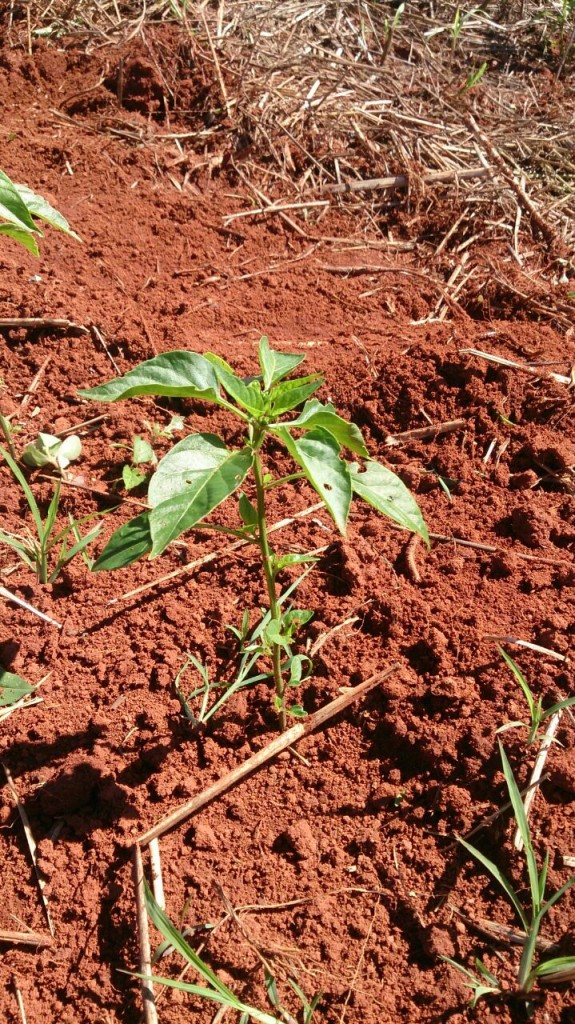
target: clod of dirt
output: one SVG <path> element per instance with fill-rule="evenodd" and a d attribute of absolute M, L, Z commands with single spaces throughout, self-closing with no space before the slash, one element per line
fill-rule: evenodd
<path fill-rule="evenodd" d="M 278 838 L 277 842 L 280 847 L 295 859 L 303 861 L 317 858 L 318 848 L 318 844 L 308 820 L 302 819 L 293 824 L 283 833 Z"/>
<path fill-rule="evenodd" d="M 399 787 L 389 782 L 382 782 L 378 787 L 369 794 L 369 806 L 375 810 L 379 810 L 390 806 L 397 797 L 398 793 Z"/>
<path fill-rule="evenodd" d="M 455 953 L 455 948 L 450 936 L 446 930 L 437 926 L 430 926 L 422 930 L 421 936 L 422 944 L 426 953 L 433 958 L 442 957 L 440 956 L 454 957 Z"/>
<path fill-rule="evenodd" d="M 220 848 L 220 844 L 212 828 L 206 823 L 201 821 L 195 826 L 194 833 L 194 844 L 197 849 L 211 851 L 215 851 Z"/>
<path fill-rule="evenodd" d="M 513 537 L 532 549 L 536 549 L 544 547 L 549 535 L 544 523 L 540 519 L 534 510 L 521 507 L 517 507 L 511 512 L 510 522 L 511 530 Z"/>
<path fill-rule="evenodd" d="M 571 795 L 575 795 L 575 763 L 572 756 L 572 751 L 566 750 L 555 755 L 552 766 L 549 770 L 551 784 L 561 790 Z"/>
<path fill-rule="evenodd" d="M 539 482 L 539 476 L 534 470 L 529 469 L 522 472 L 511 474 L 509 478 L 509 488 L 512 490 L 527 490 L 533 488 Z"/>

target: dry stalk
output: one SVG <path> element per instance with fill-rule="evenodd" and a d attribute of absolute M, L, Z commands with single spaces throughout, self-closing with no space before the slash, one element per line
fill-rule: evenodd
<path fill-rule="evenodd" d="M 139 971 L 144 976 L 140 981 L 143 1003 L 145 1024 L 158 1024 L 158 1017 L 154 997 L 153 984 L 149 979 L 152 969 L 152 963 L 147 910 L 145 899 L 145 879 L 140 845 L 136 842 L 133 847 L 133 877 L 136 901 L 136 911 L 139 952 Z"/>
<path fill-rule="evenodd" d="M 20 607 L 30 612 L 49 624 L 54 626 L 59 629 L 63 628 L 62 624 L 45 613 L 36 608 L 25 600 L 14 594 L 1 585 L 0 587 L 0 596 L 7 600 L 16 604 Z"/>
<path fill-rule="evenodd" d="M 465 427 L 466 422 L 463 418 L 451 421 L 446 421 L 439 424 L 431 424 L 427 427 L 417 428 L 393 435 L 386 436 L 385 441 L 386 446 L 391 447 L 395 447 L 413 440 L 420 440 L 435 439 L 436 437 L 451 433 Z"/>
<path fill-rule="evenodd" d="M 52 936 L 32 931 L 20 932 L 13 932 L 8 930 L 0 929 L 0 943 L 4 943 L 12 945 L 21 945 L 39 948 L 49 947 L 55 945 Z"/>
<path fill-rule="evenodd" d="M 349 690 L 304 720 L 277 737 L 262 749 L 193 798 L 165 816 L 154 826 L 134 840 L 135 845 L 143 846 L 176 826 L 255 771 L 281 752 L 311 733 L 378 685 L 399 668 L 398 662 L 387 670 L 373 676 L 365 682 Z"/>
<path fill-rule="evenodd" d="M 550 719 L 541 742 L 529 784 L 529 788 L 524 800 L 524 807 L 526 818 L 528 819 L 540 782 L 543 770 L 549 750 L 554 740 L 562 715 L 562 709 L 554 713 Z M 514 838 L 514 848 L 520 853 L 524 846 L 520 829 L 517 827 Z"/>
<path fill-rule="evenodd" d="M 48 902 L 45 893 L 45 881 L 40 872 L 37 863 L 36 853 L 37 847 L 26 810 L 21 802 L 10 772 L 7 766 L 2 764 L 8 786 L 10 790 L 19 814 L 32 862 L 37 881 L 41 899 L 44 909 L 49 930 L 52 937 L 55 933 L 53 924 L 49 910 Z"/>
<path fill-rule="evenodd" d="M 560 661 L 568 663 L 570 659 L 565 655 L 537 644 L 511 636 L 503 636 L 495 634 L 485 634 L 484 638 L 496 641 L 501 644 L 512 644 L 526 648 L 535 652 L 543 654 Z"/>

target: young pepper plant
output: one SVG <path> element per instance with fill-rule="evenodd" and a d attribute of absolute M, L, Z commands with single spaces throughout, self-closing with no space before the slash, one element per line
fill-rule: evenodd
<path fill-rule="evenodd" d="M 124 567 L 145 555 L 155 558 L 183 533 L 199 524 L 252 541 L 259 549 L 267 590 L 270 620 L 264 636 L 272 660 L 276 710 L 283 730 L 290 709 L 295 716 L 306 714 L 300 706 L 286 708 L 286 689 L 301 680 L 301 656 L 291 657 L 291 644 L 298 619 L 294 611 L 283 612 L 277 590 L 278 575 L 287 567 L 313 560 L 306 554 L 277 554 L 271 545 L 266 514 L 266 493 L 272 488 L 303 477 L 316 490 L 340 532 L 345 535 L 352 498 L 358 496 L 397 523 L 429 542 L 426 526 L 416 501 L 393 471 L 370 458 L 358 426 L 340 417 L 333 406 L 311 398 L 324 381 L 318 373 L 287 379 L 306 357 L 273 350 L 264 336 L 259 343 L 260 375 L 241 379 L 227 362 L 215 354 L 177 351 L 159 355 L 105 384 L 78 392 L 81 397 L 99 401 L 113 401 L 143 395 L 193 398 L 210 402 L 231 412 L 244 426 L 243 446 L 229 449 L 221 438 L 211 433 L 190 434 L 175 445 L 160 462 L 148 488 L 150 509 L 116 530 L 92 568 L 96 571 Z M 280 442 L 295 462 L 296 472 L 275 479 L 263 464 L 268 441 Z M 238 492 L 241 524 L 237 530 L 204 521 L 226 499 Z M 253 504 L 240 488 L 249 476 L 255 497 Z M 363 464 L 343 458 L 345 450 L 363 460 Z"/>

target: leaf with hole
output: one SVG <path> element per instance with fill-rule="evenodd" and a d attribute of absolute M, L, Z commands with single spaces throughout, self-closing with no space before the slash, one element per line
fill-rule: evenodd
<path fill-rule="evenodd" d="M 406 529 L 419 535 L 429 547 L 429 536 L 426 525 L 418 505 L 411 493 L 399 478 L 388 468 L 373 460 L 369 460 L 362 472 L 356 464 L 349 465 L 352 491 L 390 519 Z"/>
<path fill-rule="evenodd" d="M 281 439 L 296 462 L 300 465 L 312 487 L 317 491 L 341 533 L 345 536 L 352 495 L 352 486 L 348 465 L 340 457 L 340 446 L 331 434 L 319 427 L 299 439 L 293 438 L 287 428 L 276 427 L 273 432 Z"/>

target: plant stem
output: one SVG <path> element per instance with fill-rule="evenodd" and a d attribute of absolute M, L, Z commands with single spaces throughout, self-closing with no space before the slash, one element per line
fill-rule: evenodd
<path fill-rule="evenodd" d="M 270 611 L 272 620 L 281 622 L 281 609 L 277 598 L 273 562 L 273 553 L 270 546 L 268 535 L 265 510 L 265 489 L 261 462 L 257 442 L 253 452 L 253 467 L 257 498 L 258 543 L 260 548 L 269 601 Z M 279 710 L 280 730 L 284 731 L 286 727 L 286 714 L 284 702 L 285 689 L 281 666 L 281 650 L 279 645 L 274 643 L 272 649 L 273 672 L 276 695 L 281 705 Z"/>
<path fill-rule="evenodd" d="M 0 415 L 0 428 L 6 441 L 8 449 L 14 461 L 17 461 L 17 455 L 12 438 L 12 433 L 8 419 L 1 414 Z"/>

